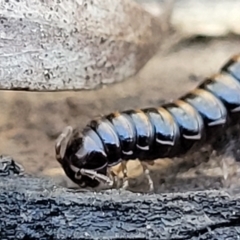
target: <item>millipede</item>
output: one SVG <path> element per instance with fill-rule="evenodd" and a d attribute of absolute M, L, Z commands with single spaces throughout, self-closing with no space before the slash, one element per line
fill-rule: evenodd
<path fill-rule="evenodd" d="M 218 73 L 207 78 L 194 89 L 176 100 L 162 105 L 157 108 L 149 108 L 116 112 L 104 116 L 90 121 L 83 130 L 67 126 L 58 138 L 55 145 L 56 159 L 60 163 L 66 174 L 73 182 L 84 188 L 96 188 L 105 186 L 112 188 L 118 186 L 118 181 L 116 177 L 109 169 L 117 164 L 124 164 L 129 160 L 150 161 L 161 158 L 171 158 L 181 156 L 209 141 L 218 134 L 223 132 L 227 127 L 238 123 L 240 116 L 240 54 L 232 57 L 225 63 Z M 121 187 L 127 186 L 127 178 Z M 152 188 L 151 178 L 149 182 L 151 190 Z"/>

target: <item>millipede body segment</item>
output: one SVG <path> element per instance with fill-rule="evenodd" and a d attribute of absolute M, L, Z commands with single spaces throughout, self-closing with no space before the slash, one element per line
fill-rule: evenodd
<path fill-rule="evenodd" d="M 108 180 L 103 177 L 109 174 L 107 169 L 123 161 L 137 159 L 144 161 L 167 157 L 175 157 L 186 153 L 190 150 L 206 141 L 210 140 L 224 129 L 231 124 L 235 124 L 239 119 L 240 109 L 240 55 L 236 55 L 229 60 L 221 69 L 219 73 L 208 78 L 204 81 L 194 90 L 181 97 L 177 100 L 163 105 L 158 108 L 150 108 L 112 113 L 103 117 L 91 121 L 83 131 L 75 130 L 68 126 L 59 137 L 56 144 L 56 153 L 57 159 L 61 164 L 67 175 L 71 180 L 80 185 L 85 186 L 96 187 L 102 181 Z"/>

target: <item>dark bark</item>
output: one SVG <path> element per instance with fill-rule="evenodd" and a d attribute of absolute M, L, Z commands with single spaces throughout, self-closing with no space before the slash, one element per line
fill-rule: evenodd
<path fill-rule="evenodd" d="M 102 193 L 82 192 L 73 192 L 63 188 L 55 186 L 50 180 L 25 176 L 10 176 L 6 177 L 0 177 L 0 217 L 1 221 L 0 225 L 1 239 L 87 239 L 99 238 L 110 239 L 158 238 L 163 239 L 199 239 L 200 237 L 206 239 L 227 239 L 236 239 L 240 232 L 240 204 L 238 194 L 231 195 L 224 191 L 210 191 L 155 195 L 141 194 L 136 194 L 124 191 L 107 191 Z"/>

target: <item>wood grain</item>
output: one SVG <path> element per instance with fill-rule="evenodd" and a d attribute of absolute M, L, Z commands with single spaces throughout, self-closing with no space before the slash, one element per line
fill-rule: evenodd
<path fill-rule="evenodd" d="M 189 192 L 183 193 L 146 195 L 114 190 L 100 193 L 82 192 L 73 192 L 66 189 L 55 186 L 50 180 L 45 179 L 26 177 L 1 177 L 0 180 L 0 233 L 1 239 L 98 239 L 185 239 L 238 239 L 240 228 L 239 224 L 240 220 L 240 201 L 239 194 L 230 194 L 223 190 L 216 191 Z"/>

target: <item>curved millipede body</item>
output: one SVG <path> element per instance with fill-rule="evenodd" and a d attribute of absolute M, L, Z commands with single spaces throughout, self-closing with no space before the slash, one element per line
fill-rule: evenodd
<path fill-rule="evenodd" d="M 180 156 L 188 152 L 201 144 L 210 140 L 224 129 L 231 124 L 235 124 L 239 120 L 240 110 L 240 55 L 236 55 L 229 60 L 221 69 L 219 73 L 208 78 L 204 81 L 194 90 L 181 97 L 177 100 L 170 103 L 165 104 L 158 108 L 149 108 L 138 110 L 132 110 L 120 112 L 116 112 L 91 121 L 83 131 L 67 127 L 59 137 L 56 143 L 56 155 L 66 174 L 70 179 L 81 186 L 90 187 L 96 187 L 103 183 L 113 187 L 114 181 L 112 176 L 109 172 L 109 167 L 113 166 L 124 161 L 135 159 L 142 161 L 147 161 L 159 158 L 172 157 Z"/>

